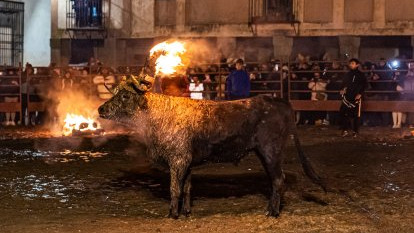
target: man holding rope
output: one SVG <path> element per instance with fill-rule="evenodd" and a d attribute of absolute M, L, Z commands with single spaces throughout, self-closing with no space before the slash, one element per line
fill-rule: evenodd
<path fill-rule="evenodd" d="M 340 115 L 342 122 L 342 136 L 344 137 L 349 135 L 349 130 L 353 130 L 353 137 L 357 137 L 359 130 L 359 124 L 361 113 L 361 106 L 362 96 L 367 86 L 367 80 L 365 76 L 359 69 L 360 61 L 355 58 L 351 58 L 348 65 L 350 70 L 345 76 L 343 80 L 343 85 L 340 93 L 342 97 L 342 103 L 340 109 Z"/>

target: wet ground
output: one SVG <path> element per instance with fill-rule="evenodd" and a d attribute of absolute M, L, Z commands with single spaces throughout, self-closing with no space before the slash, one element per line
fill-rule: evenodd
<path fill-rule="evenodd" d="M 385 128 L 363 128 L 361 137 L 355 139 L 338 137 L 338 132 L 335 128 L 304 127 L 299 130 L 304 149 L 310 158 L 315 168 L 326 181 L 331 191 L 326 194 L 304 177 L 291 141 L 288 147 L 284 166 L 287 176 L 287 188 L 284 207 L 280 217 L 276 219 L 264 216 L 269 191 L 267 181 L 260 164 L 254 155 L 247 156 L 237 167 L 231 164 L 209 164 L 195 169 L 193 180 L 193 213 L 191 217 L 172 220 L 167 218 L 169 199 L 169 179 L 168 174 L 145 163 L 143 149 L 131 134 L 112 134 L 95 137 L 52 137 L 47 130 L 12 128 L 0 130 L 0 232 L 213 232 L 414 232 L 414 139 L 403 137 L 409 134 L 408 130 L 393 130 Z"/>

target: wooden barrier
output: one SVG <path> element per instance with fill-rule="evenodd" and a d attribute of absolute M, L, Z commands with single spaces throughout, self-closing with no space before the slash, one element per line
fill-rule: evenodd
<path fill-rule="evenodd" d="M 42 112 L 46 111 L 46 107 L 44 103 L 45 102 L 28 102 L 28 112 Z"/>
<path fill-rule="evenodd" d="M 20 112 L 21 110 L 21 103 L 19 102 L 0 102 L 0 112 Z"/>
<path fill-rule="evenodd" d="M 414 101 L 374 101 L 363 101 L 362 106 L 362 111 L 375 112 L 414 112 Z M 336 100 L 318 101 L 306 100 L 291 100 L 290 102 L 295 110 L 300 111 L 339 111 L 340 106 L 342 101 Z"/>

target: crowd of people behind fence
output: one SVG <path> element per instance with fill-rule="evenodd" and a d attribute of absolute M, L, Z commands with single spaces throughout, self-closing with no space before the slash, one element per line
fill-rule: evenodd
<path fill-rule="evenodd" d="M 69 89 L 80 90 L 88 95 L 97 97 L 104 101 L 112 96 L 107 87 L 112 88 L 118 83 L 123 75 L 140 73 L 141 66 L 121 66 L 115 69 L 104 65 L 97 59 L 91 58 L 85 66 L 71 66 L 64 68 L 52 64 L 48 67 L 34 67 L 28 62 L 24 68 L 4 67 L 0 72 L 0 102 L 15 103 L 20 102 L 22 107 L 22 118 L 14 112 L 0 112 L 0 121 L 3 125 L 28 124 L 40 124 L 49 119 L 48 114 L 39 112 L 27 113 L 27 102 L 54 101 L 50 99 L 49 91 L 61 91 Z M 343 76 L 347 70 L 347 64 L 336 60 L 320 61 L 299 54 L 294 62 L 284 63 L 273 59 L 268 62 L 260 63 L 245 63 L 243 68 L 247 71 L 250 82 L 250 89 L 249 96 L 263 94 L 282 97 L 291 100 L 312 100 L 316 101 L 333 100 L 339 100 Z M 168 95 L 187 97 L 197 99 L 220 100 L 230 99 L 227 80 L 230 73 L 236 69 L 236 59 L 223 59 L 217 64 L 209 64 L 193 66 L 188 68 L 185 75 L 177 75 L 171 78 L 157 78 L 152 91 Z M 369 81 L 369 85 L 364 100 L 414 100 L 414 63 L 398 60 L 392 61 L 381 58 L 378 63 L 370 62 L 362 62 L 361 67 Z M 363 124 L 370 126 L 386 126 L 391 125 L 395 128 L 414 125 L 414 115 L 400 112 L 368 112 L 363 115 Z M 338 125 L 338 112 L 327 112 L 321 111 L 311 112 L 303 111 L 297 113 L 297 124 L 324 124 Z M 27 122 L 19 122 L 20 119 Z"/>

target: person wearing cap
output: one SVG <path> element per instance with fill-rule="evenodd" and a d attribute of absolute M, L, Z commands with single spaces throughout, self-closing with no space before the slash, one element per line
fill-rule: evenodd
<path fill-rule="evenodd" d="M 357 58 L 351 58 L 348 65 L 350 70 L 345 76 L 343 80 L 343 85 L 341 89 L 340 93 L 342 97 L 342 103 L 340 109 L 340 114 L 342 121 L 342 136 L 344 137 L 348 135 L 348 130 L 353 130 L 353 137 L 357 137 L 359 130 L 359 123 L 361 111 L 361 102 L 362 96 L 366 88 L 368 83 L 366 77 L 359 69 L 360 62 Z"/>
<path fill-rule="evenodd" d="M 226 82 L 226 89 L 227 99 L 231 100 L 235 100 L 239 99 L 248 98 L 250 93 L 251 86 L 249 76 L 248 74 L 243 68 L 244 61 L 242 59 L 238 59 L 236 62 L 236 70 L 235 70 L 227 77 Z"/>

